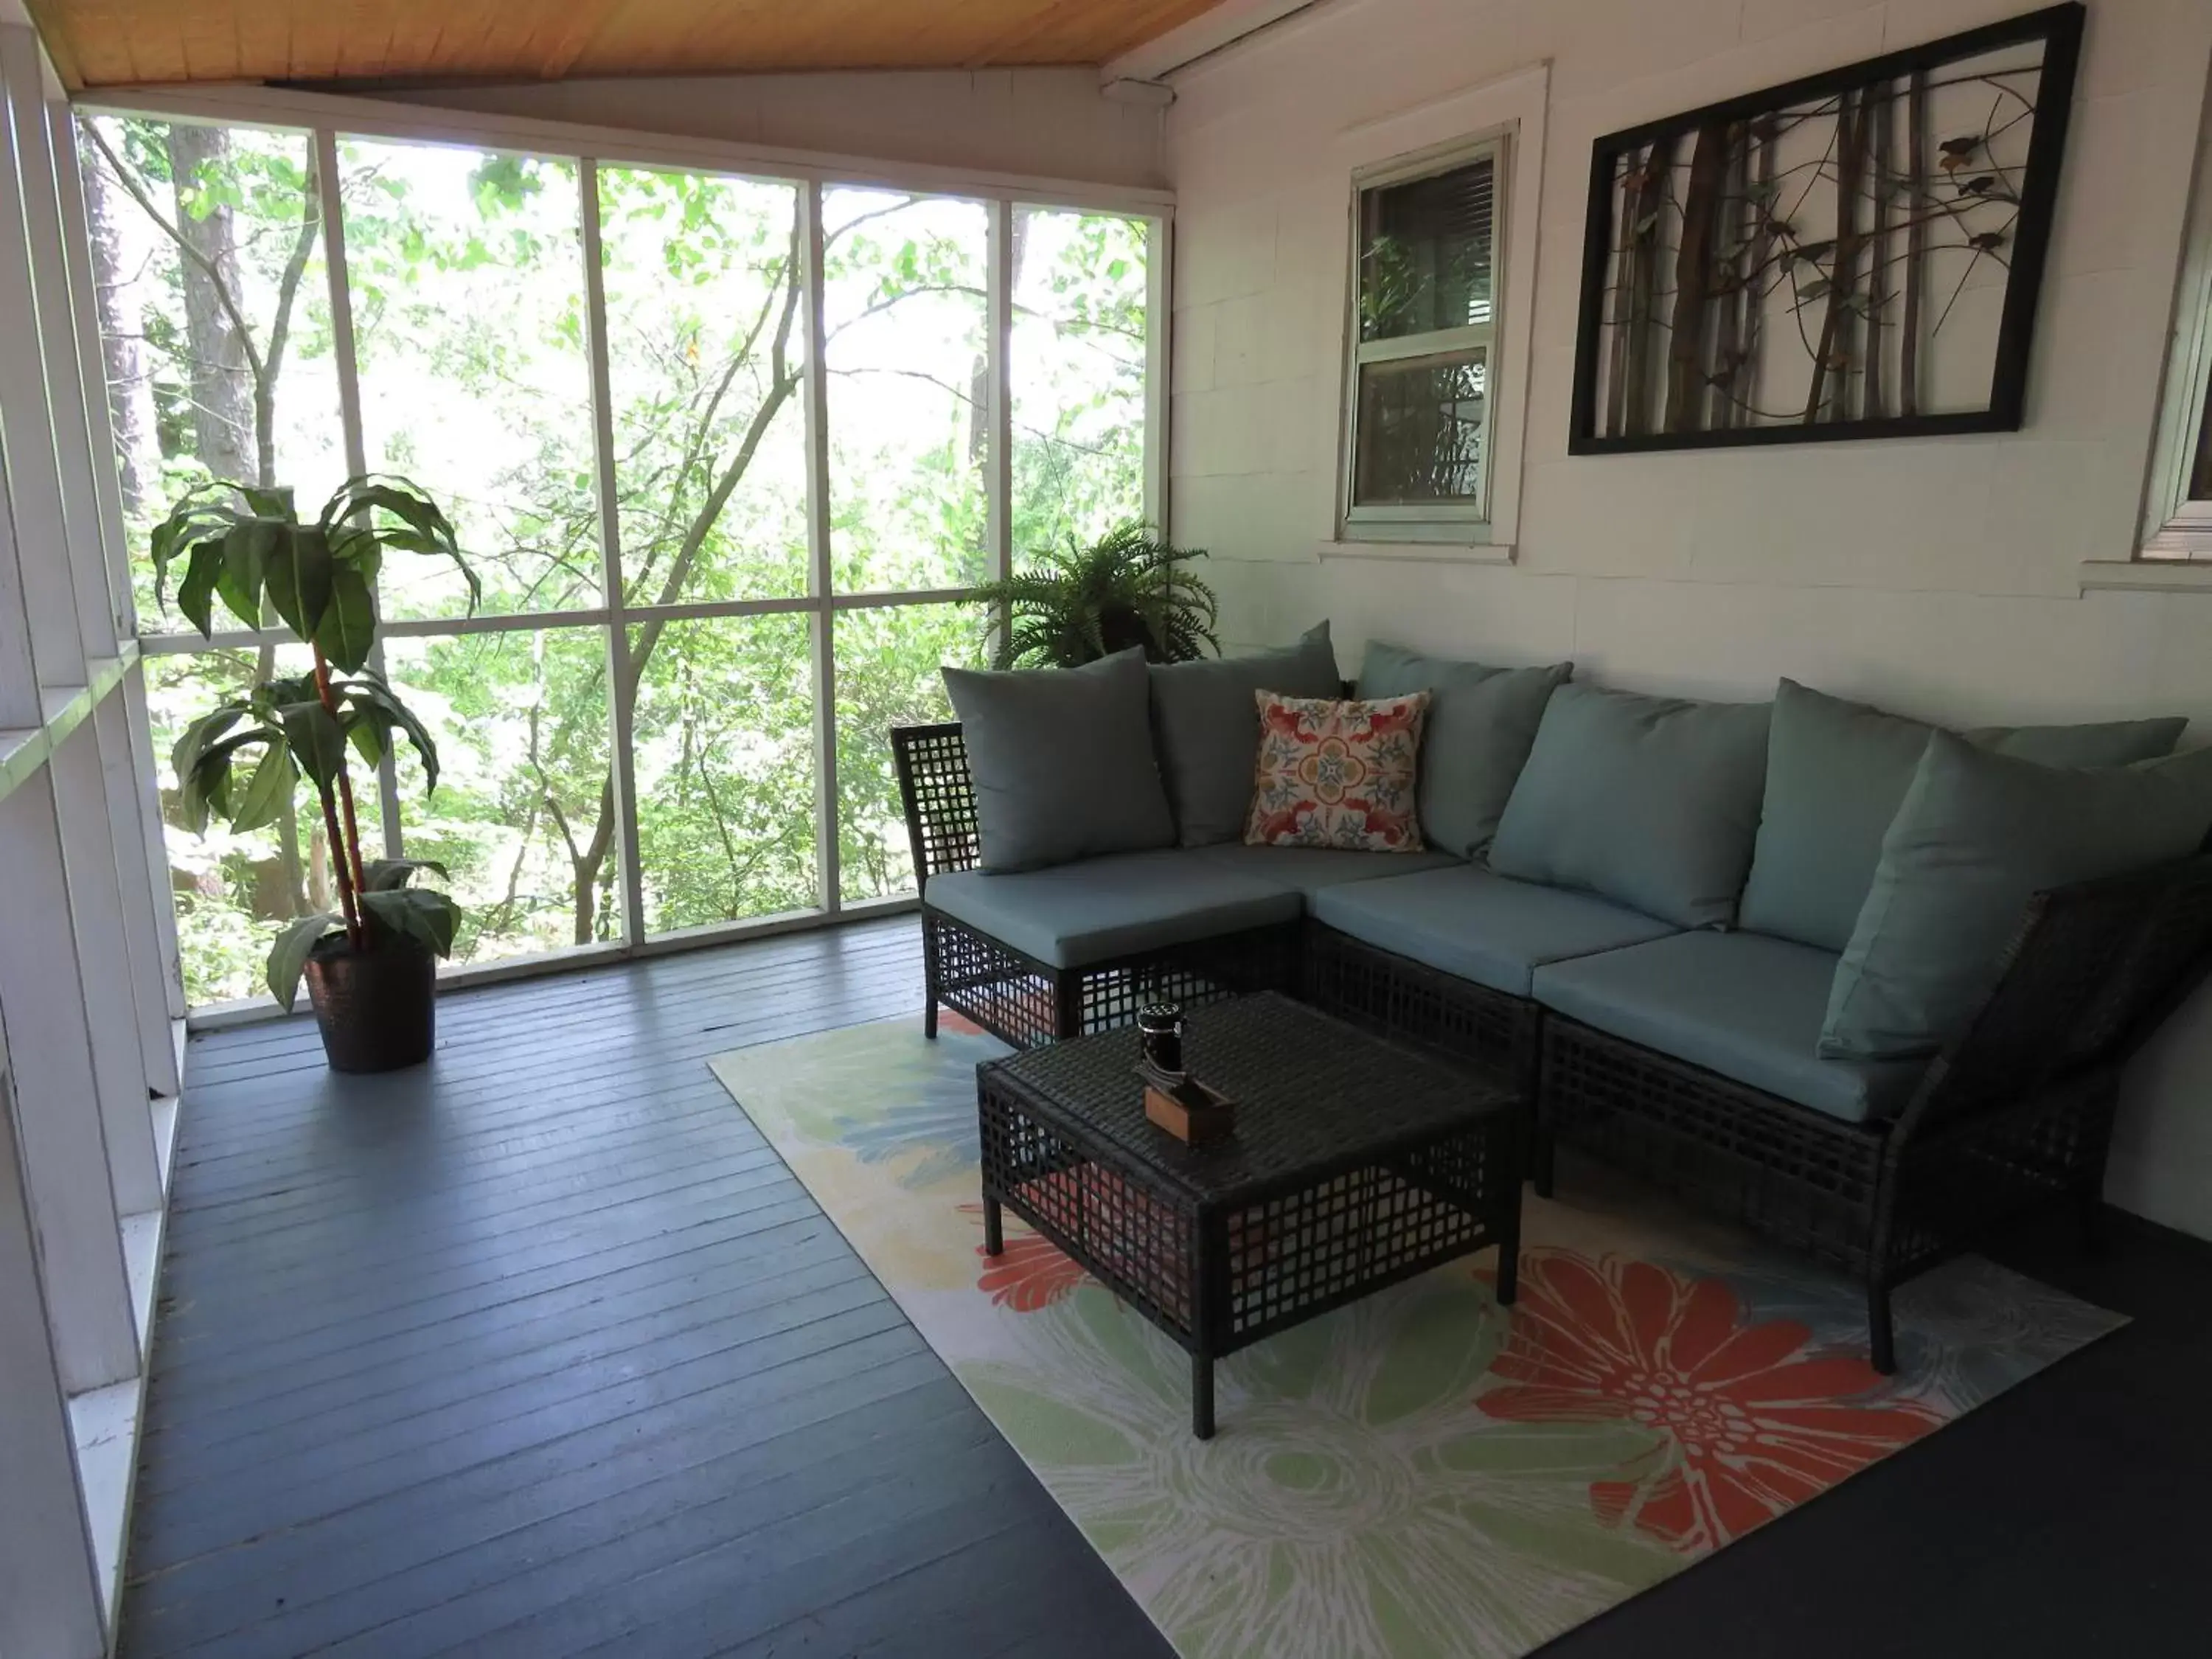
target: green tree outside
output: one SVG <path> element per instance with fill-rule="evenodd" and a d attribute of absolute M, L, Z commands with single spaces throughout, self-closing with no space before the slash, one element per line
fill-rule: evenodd
<path fill-rule="evenodd" d="M 620 937 L 623 906 L 615 816 L 611 675 L 629 675 L 645 922 L 655 935 L 818 904 L 813 615 L 798 611 L 696 618 L 652 608 L 804 598 L 809 562 L 799 192 L 792 184 L 607 164 L 598 173 L 626 650 L 617 665 L 605 623 L 562 617 L 605 605 L 578 165 L 561 159 L 342 138 L 339 185 L 368 464 L 413 477 L 447 507 L 486 587 L 480 616 L 528 618 L 513 629 L 410 636 L 407 627 L 459 618 L 465 597 L 441 574 L 384 592 L 389 678 L 439 734 L 446 770 L 434 798 L 403 760 L 398 794 L 407 852 L 446 861 L 467 915 L 454 959 L 481 961 Z M 145 632 L 176 630 L 152 593 L 144 536 L 176 494 L 208 477 L 239 475 L 323 494 L 346 471 L 313 147 L 307 135 L 101 116 L 85 120 L 85 170 L 109 389 Z M 985 210 L 970 202 L 836 185 L 824 189 L 824 307 L 832 592 L 875 596 L 968 586 L 985 576 Z M 1015 211 L 1010 514 L 1017 554 L 1142 513 L 1147 227 L 1115 216 L 1024 207 Z M 981 617 L 962 604 L 871 604 L 834 612 L 836 848 L 846 902 L 911 888 L 886 733 L 892 723 L 945 717 L 938 665 L 981 659 Z M 168 833 L 190 1002 L 251 994 L 271 924 L 325 900 L 326 854 L 309 814 L 241 838 Z M 161 750 L 189 713 L 282 657 L 207 649 L 153 659 L 149 691 Z"/>

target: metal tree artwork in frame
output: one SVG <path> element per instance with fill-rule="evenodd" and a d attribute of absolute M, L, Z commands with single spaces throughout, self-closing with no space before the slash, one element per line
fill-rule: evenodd
<path fill-rule="evenodd" d="M 1575 453 L 2017 429 L 2021 423 L 2027 360 L 2081 31 L 2083 7 L 2068 3 L 1601 138 L 1594 145 L 1571 440 Z"/>

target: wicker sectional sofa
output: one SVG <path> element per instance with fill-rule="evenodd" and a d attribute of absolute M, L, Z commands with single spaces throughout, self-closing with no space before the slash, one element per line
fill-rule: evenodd
<path fill-rule="evenodd" d="M 1549 1194 L 1553 1143 L 1563 1140 L 1846 1272 L 1866 1286 L 1873 1364 L 1895 1369 L 1890 1291 L 2023 1207 L 2070 1200 L 2086 1224 L 2096 1215 L 2122 1066 L 2212 961 L 2212 856 L 2199 854 L 2037 894 L 2020 919 L 1992 989 L 1933 1060 L 1850 1061 L 1815 1054 L 1838 953 L 1787 938 L 1662 920 L 1590 891 L 1512 878 L 1449 854 L 1370 854 L 1230 843 L 1123 853 L 1008 875 L 980 869 L 976 800 L 960 725 L 897 728 L 893 750 L 921 894 L 931 1034 L 941 1004 L 1020 1047 L 1042 1044 L 1125 1022 L 1146 1002 L 1280 988 L 1371 1030 L 1519 1079 L 1533 1104 L 1534 1179 Z"/>

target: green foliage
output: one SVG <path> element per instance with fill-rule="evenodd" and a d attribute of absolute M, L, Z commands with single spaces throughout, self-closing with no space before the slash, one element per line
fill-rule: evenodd
<path fill-rule="evenodd" d="M 369 866 L 369 878 L 359 897 L 365 911 L 376 921 L 376 931 L 391 938 L 410 939 L 441 957 L 451 955 L 460 913 L 448 896 L 434 890 L 415 888 L 405 884 L 416 869 L 442 870 L 431 860 L 380 860 Z M 295 1007 L 299 982 L 315 946 L 345 928 L 345 918 L 337 913 L 320 913 L 295 920 L 281 930 L 266 959 L 266 982 L 273 998 L 289 1012 Z"/>
<path fill-rule="evenodd" d="M 363 477 L 342 484 L 312 525 L 300 522 L 291 490 L 214 481 L 189 491 L 151 533 L 149 544 L 157 603 L 166 592 L 171 567 L 182 559 L 186 568 L 178 588 L 178 608 L 204 636 L 212 633 L 212 602 L 216 598 L 248 629 L 259 629 L 271 610 L 294 634 L 349 672 L 366 662 L 374 628 L 373 590 L 386 548 L 441 556 L 451 561 L 466 581 L 472 607 L 481 586 L 457 545 L 453 528 L 440 508 L 405 479 Z"/>
<path fill-rule="evenodd" d="M 372 948 L 380 939 L 410 939 L 444 956 L 451 952 L 459 911 L 445 894 L 406 885 L 425 860 L 379 861 L 372 880 L 361 856 L 346 759 L 349 746 L 374 766 L 391 750 L 395 732 L 405 735 L 432 789 L 439 775 L 435 746 L 427 731 L 368 663 L 374 636 L 374 586 L 387 548 L 443 556 L 460 571 L 473 598 L 478 587 L 442 510 L 406 480 L 359 477 L 340 486 L 313 524 L 301 523 L 290 489 L 217 483 L 191 490 L 150 536 L 157 593 L 179 561 L 179 607 L 204 635 L 210 635 L 216 598 L 252 629 L 273 612 L 313 654 L 311 674 L 265 674 L 185 726 L 171 750 L 181 825 L 203 836 L 214 818 L 240 835 L 275 824 L 291 811 L 301 780 L 311 785 L 340 860 L 341 910 L 298 917 L 280 932 L 268 959 L 267 981 L 273 995 L 289 1010 L 306 962 L 319 940 L 342 927 L 355 950 Z"/>
<path fill-rule="evenodd" d="M 453 957 L 473 961 L 621 938 L 623 875 L 611 780 L 615 678 L 605 623 L 572 618 L 605 605 L 575 163 L 342 137 L 338 183 L 368 461 L 413 478 L 441 505 L 482 599 L 448 558 L 406 560 L 408 521 L 381 512 L 379 549 L 332 544 L 319 629 L 368 844 L 387 828 L 451 890 Z M 797 190 L 787 183 L 606 163 L 597 168 L 621 577 L 627 605 L 639 878 L 650 934 L 819 905 L 814 628 L 835 629 L 836 852 L 841 898 L 858 903 L 913 887 L 887 738 L 891 725 L 947 718 L 939 667 L 987 658 L 966 604 L 841 607 L 834 616 L 656 617 L 656 606 L 803 598 L 811 574 Z M 985 214 L 972 203 L 833 185 L 823 215 L 830 582 L 841 595 L 969 586 L 988 574 L 987 428 L 976 402 L 987 345 Z M 1011 520 L 1016 556 L 1092 539 L 1145 508 L 1146 227 L 1112 215 L 1016 210 Z M 264 977 L 251 940 L 337 908 L 337 866 L 311 778 L 264 739 L 243 743 L 201 784 L 166 792 L 189 1001 L 246 995 Z M 110 199 L 134 228 L 100 290 L 123 307 L 109 333 L 137 343 L 160 454 L 144 475 L 164 501 L 206 483 L 188 312 L 210 307 L 208 276 L 124 195 Z M 233 127 L 225 149 L 185 182 L 193 212 L 229 206 L 236 235 L 230 299 L 263 355 L 280 313 L 279 283 L 315 178 L 301 136 Z M 274 383 L 276 469 L 311 498 L 343 476 L 326 282 L 313 259 L 289 315 L 289 349 Z M 283 722 L 251 706 L 256 684 L 313 676 L 305 648 L 155 657 L 147 684 L 164 749 L 212 709 L 236 708 L 204 748 Z M 137 568 L 146 622 L 237 612 L 220 586 L 228 564 L 191 565 L 214 523 L 173 550 L 157 596 L 151 558 Z M 445 637 L 386 636 L 385 681 L 366 674 L 365 598 L 387 619 L 450 618 L 468 609 L 544 618 L 543 627 Z M 167 123 L 99 115 L 96 124 L 154 205 L 174 220 Z M 401 821 L 385 827 L 368 767 L 392 757 Z M 256 551 L 240 544 L 237 596 L 252 592 Z M 147 548 L 155 526 L 141 511 L 133 544 Z"/>
<path fill-rule="evenodd" d="M 395 729 L 404 733 L 421 763 L 428 790 L 434 788 L 438 770 L 436 747 L 425 729 L 376 672 L 365 668 L 354 677 L 283 677 L 259 683 L 246 696 L 229 698 L 186 727 L 172 749 L 172 766 L 178 781 L 179 822 L 196 834 L 204 834 L 210 818 L 221 819 L 238 834 L 276 822 L 301 776 L 320 793 L 337 791 L 349 743 L 374 765 L 389 747 Z M 257 749 L 256 765 L 242 790 L 235 787 L 240 757 Z"/>
<path fill-rule="evenodd" d="M 998 638 L 994 658 L 997 666 L 1076 666 L 1133 647 L 1141 647 L 1149 662 L 1190 661 L 1218 649 L 1216 597 L 1210 587 L 1184 568 L 1185 561 L 1206 556 L 1203 550 L 1178 550 L 1138 520 L 1118 526 L 1086 548 L 1071 537 L 1064 547 L 1048 551 L 1033 568 L 977 588 L 975 600 L 989 608 L 986 628 Z"/>

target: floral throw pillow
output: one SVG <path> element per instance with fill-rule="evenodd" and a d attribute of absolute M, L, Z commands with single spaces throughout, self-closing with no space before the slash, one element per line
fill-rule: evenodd
<path fill-rule="evenodd" d="M 1423 845 L 1416 812 L 1418 753 L 1430 692 L 1364 702 L 1297 698 L 1261 691 L 1255 694 L 1261 724 L 1253 800 L 1246 826 L 1246 843 L 1379 852 L 1419 852 Z"/>

